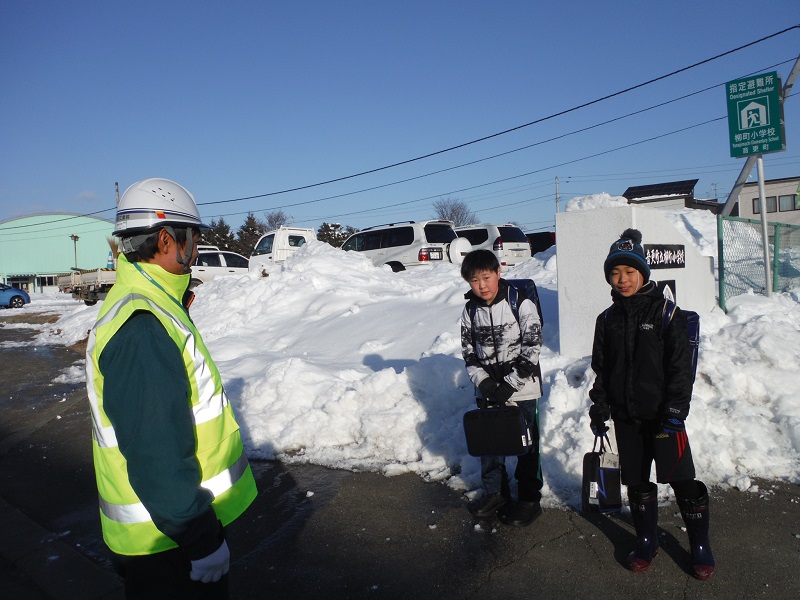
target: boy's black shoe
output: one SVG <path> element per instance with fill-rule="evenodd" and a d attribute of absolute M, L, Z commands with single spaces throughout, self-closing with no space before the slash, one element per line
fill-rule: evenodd
<path fill-rule="evenodd" d="M 481 503 L 474 507 L 471 511 L 474 517 L 485 518 L 493 516 L 498 510 L 506 504 L 507 500 L 501 493 L 497 492 L 488 495 L 483 499 Z"/>
<path fill-rule="evenodd" d="M 517 501 L 510 506 L 501 516 L 501 522 L 508 525 L 519 527 L 524 527 L 529 525 L 542 514 L 541 508 L 539 502 L 531 501 Z"/>

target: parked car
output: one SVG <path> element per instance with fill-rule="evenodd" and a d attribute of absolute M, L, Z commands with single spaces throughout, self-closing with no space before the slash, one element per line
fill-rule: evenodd
<path fill-rule="evenodd" d="M 526 234 L 531 249 L 531 253 L 534 254 L 544 251 L 555 245 L 555 232 L 538 232 L 536 233 L 530 233 Z"/>
<path fill-rule="evenodd" d="M 216 246 L 198 245 L 198 256 L 191 268 L 191 288 L 219 277 L 234 274 L 249 273 L 249 259 L 235 252 L 219 250 Z"/>
<path fill-rule="evenodd" d="M 250 257 L 250 271 L 258 271 L 266 277 L 271 265 L 281 263 L 307 243 L 316 239 L 316 235 L 313 229 L 282 226 L 276 230 L 270 231 L 261 236 L 255 245 Z"/>
<path fill-rule="evenodd" d="M 477 224 L 455 228 L 457 235 L 467 239 L 471 244 L 473 250 L 486 249 L 494 252 L 501 266 L 506 267 L 514 266 L 530 258 L 532 254 L 528 240 L 520 228 L 512 224 L 499 225 L 487 224 Z"/>
<path fill-rule="evenodd" d="M 3 283 L 0 283 L 0 306 L 11 308 L 20 308 L 24 306 L 24 304 L 30 303 L 30 297 L 28 293 L 22 289 L 13 287 Z"/>
<path fill-rule="evenodd" d="M 461 264 L 464 256 L 472 249 L 468 242 L 458 237 L 451 221 L 443 220 L 430 220 L 418 222 L 410 221 L 370 227 L 353 234 L 342 245 L 343 250 L 362 252 L 368 256 L 376 266 L 389 265 L 395 273 L 409 268 L 446 260 L 454 264 Z"/>

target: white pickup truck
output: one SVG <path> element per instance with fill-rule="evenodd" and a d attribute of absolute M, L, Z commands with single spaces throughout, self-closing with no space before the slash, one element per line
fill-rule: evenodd
<path fill-rule="evenodd" d="M 59 276 L 57 282 L 60 292 L 69 293 L 77 300 L 83 300 L 86 305 L 94 305 L 99 300 L 103 300 L 110 289 L 116 281 L 116 270 L 109 268 L 102 268 L 94 270 L 81 270 Z"/>
<path fill-rule="evenodd" d="M 267 276 L 271 267 L 284 261 L 308 242 L 316 240 L 316 235 L 314 229 L 282 226 L 277 229 L 267 232 L 260 237 L 251 253 L 249 261 L 249 271 L 257 272 L 262 276 Z"/>

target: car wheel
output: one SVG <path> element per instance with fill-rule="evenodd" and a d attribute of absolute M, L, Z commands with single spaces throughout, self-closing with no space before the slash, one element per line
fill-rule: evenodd
<path fill-rule="evenodd" d="M 98 301 L 96 300 L 84 300 L 84 304 L 87 306 L 92 306 L 96 305 Z"/>
<path fill-rule="evenodd" d="M 192 279 L 189 286 L 189 290 L 192 290 L 203 283 L 204 282 L 199 279 Z"/>
<path fill-rule="evenodd" d="M 391 268 L 393 272 L 400 272 L 405 270 L 405 266 L 401 263 L 391 262 L 393 263 L 387 263 Z"/>
<path fill-rule="evenodd" d="M 10 308 L 21 308 L 23 307 L 25 303 L 24 299 L 20 296 L 13 296 L 9 304 Z"/>
<path fill-rule="evenodd" d="M 451 263 L 458 265 L 460 265 L 463 261 L 464 256 L 472 250 L 472 244 L 465 238 L 459 237 L 450 243 L 447 249 L 448 257 Z"/>

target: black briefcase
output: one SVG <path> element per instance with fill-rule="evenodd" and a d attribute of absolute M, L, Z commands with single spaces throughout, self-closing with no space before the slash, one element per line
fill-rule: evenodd
<path fill-rule="evenodd" d="M 618 456 L 611 451 L 611 447 L 608 436 L 595 436 L 592 452 L 586 453 L 583 459 L 582 504 L 583 511 L 605 513 L 616 512 L 622 509 L 621 490 L 621 475 Z M 599 439 L 599 452 L 597 449 Z"/>
<path fill-rule="evenodd" d="M 471 456 L 518 456 L 527 453 L 532 443 L 530 428 L 526 420 L 522 409 L 515 405 L 509 405 L 500 407 L 482 408 L 469 411 L 464 415 L 463 422 L 468 451 Z"/>

